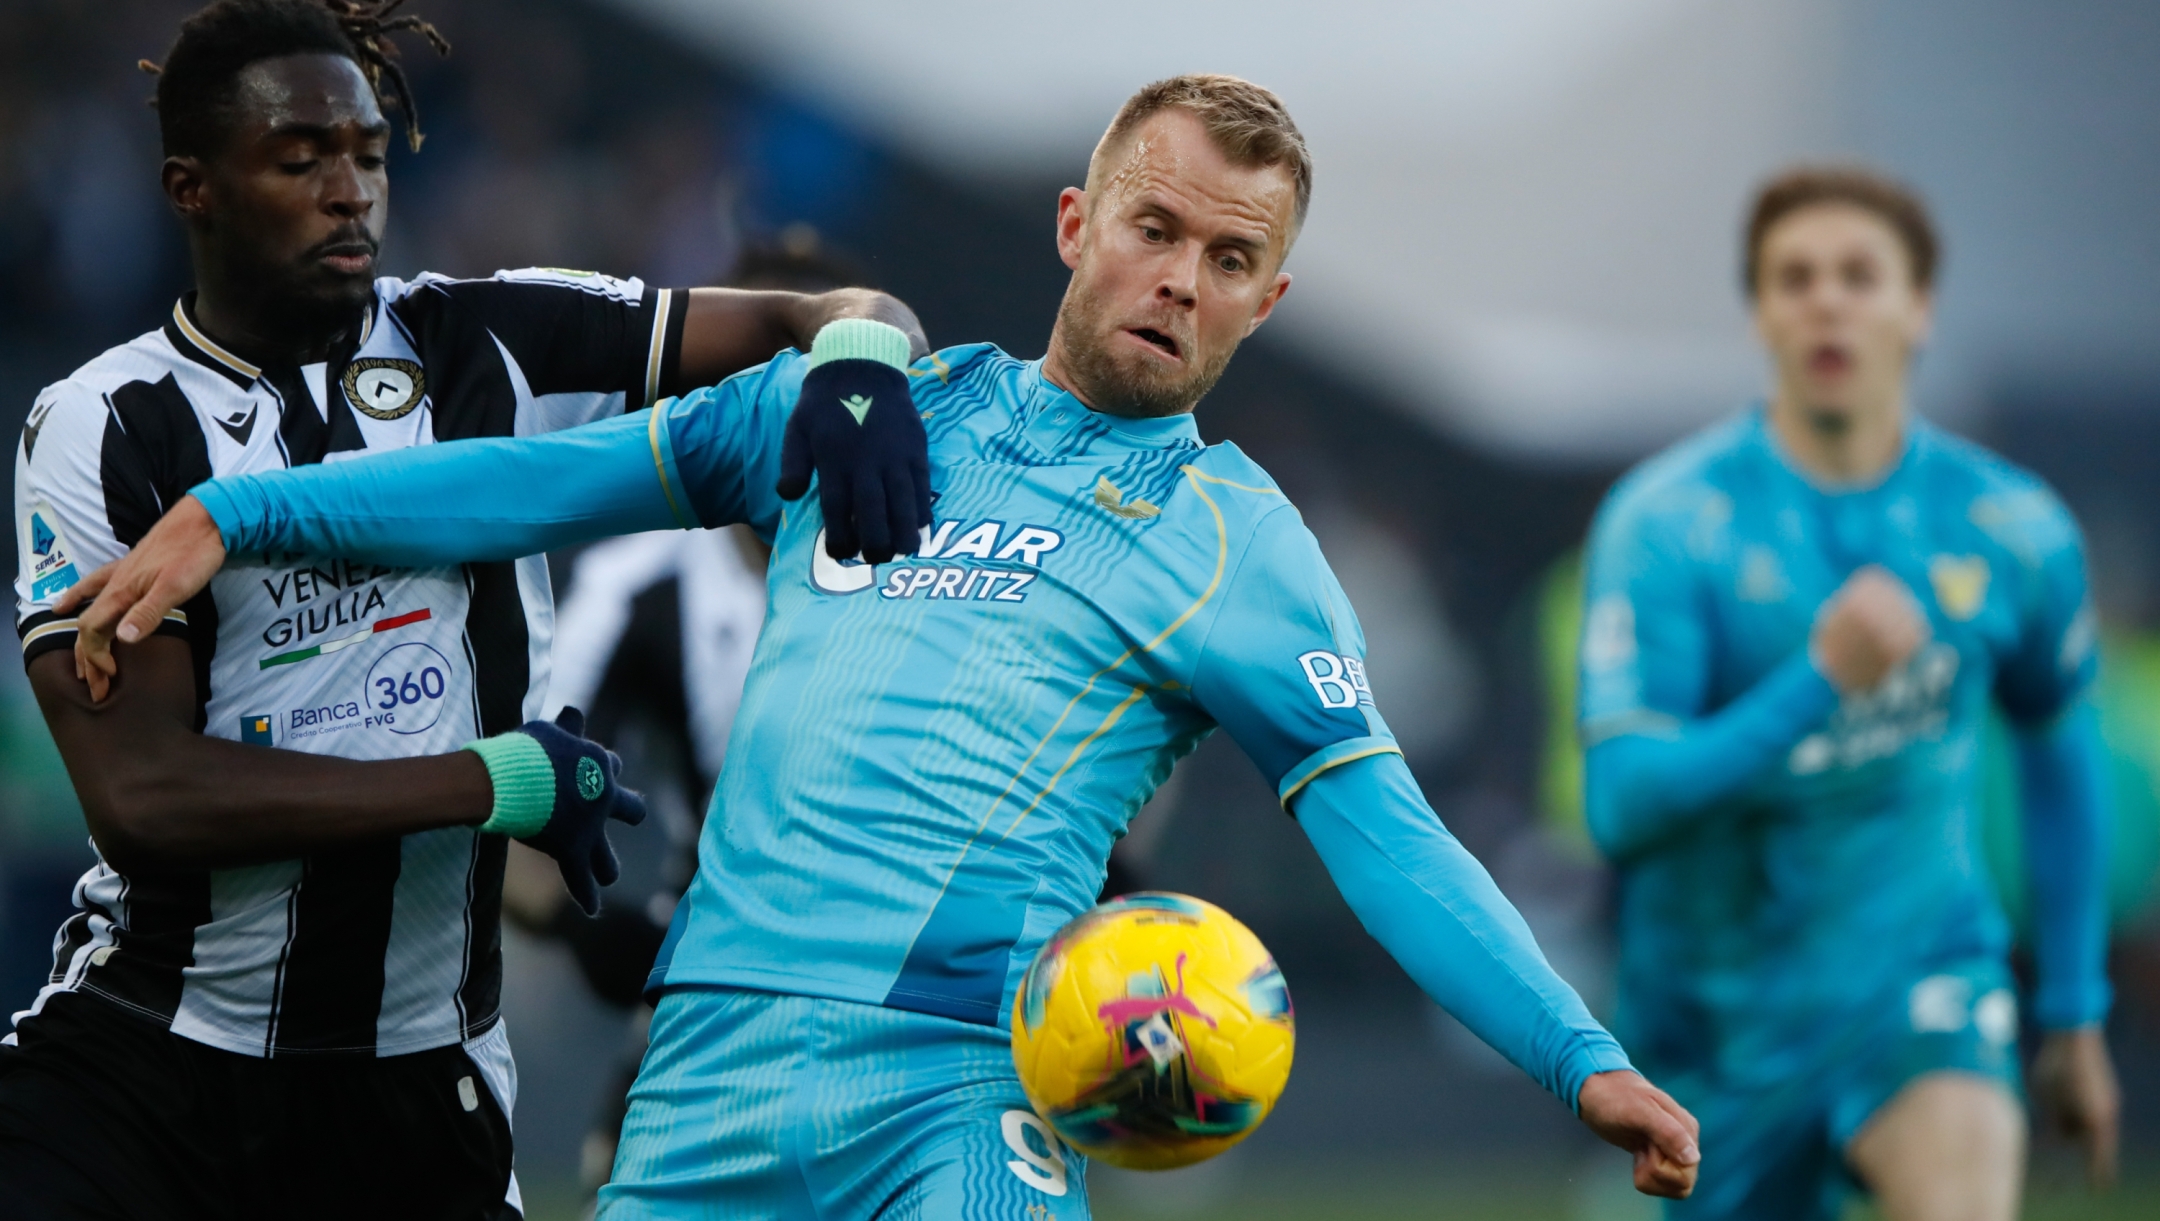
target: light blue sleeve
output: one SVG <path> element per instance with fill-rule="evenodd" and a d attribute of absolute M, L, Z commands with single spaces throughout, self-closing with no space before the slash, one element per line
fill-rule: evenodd
<path fill-rule="evenodd" d="M 192 490 L 216 521 L 229 554 L 278 550 L 332 555 L 398 566 L 433 566 L 516 558 L 602 537 L 652 530 L 748 522 L 768 539 L 780 511 L 774 486 L 780 438 L 801 377 L 771 377 L 775 363 L 630 415 L 536 437 L 469 440 L 416 447 L 352 460 L 214 480 Z"/>
<path fill-rule="evenodd" d="M 1618 1042 L 1593 1018 L 1575 991 L 1550 968 L 1526 924 L 1477 860 L 1450 834 L 1426 801 L 1400 755 L 1382 754 L 1329 769 L 1309 781 L 1294 799 L 1294 814 L 1362 924 L 1433 1000 L 1573 1109 L 1584 1081 L 1596 1073 L 1632 1068 Z"/>
<path fill-rule="evenodd" d="M 1236 740 L 1285 802 L 1315 774 L 1364 754 L 1400 750 L 1375 705 L 1364 663 L 1365 644 L 1358 621 L 1315 540 L 1295 510 L 1286 504 L 1262 515 L 1224 583 L 1192 682 L 1195 700 Z"/>
<path fill-rule="evenodd" d="M 2033 1009 L 2040 1027 L 2051 1030 L 2076 1029 L 2105 1019 L 2113 999 L 2105 968 L 2107 942 L 2106 887 L 2109 820 L 2107 806 L 2107 758 L 2094 707 L 2082 701 L 2050 725 L 2015 730 L 2028 864 L 2034 909 L 2034 951 L 2037 979 Z"/>
<path fill-rule="evenodd" d="M 2031 884 L 2036 985 L 2033 1008 L 2038 1024 L 2050 1030 L 2082 1027 L 2104 1020 L 2112 999 L 2106 974 L 2109 771 L 2097 713 L 2085 694 L 2096 677 L 2099 657 L 2082 537 L 2075 518 L 2052 492 L 2036 482 L 1989 499 L 1979 520 L 2017 564 L 2021 634 L 1999 664 L 1994 691 L 2009 720 L 2016 748 L 2027 862 Z"/>
<path fill-rule="evenodd" d="M 1839 697 L 1803 649 L 1720 709 L 1707 709 L 1711 648 L 1707 610 L 1700 603 L 1696 572 L 1685 551 L 1687 519 L 1682 512 L 1655 513 L 1622 497 L 1599 515 L 1586 556 L 1585 620 L 1580 652 L 1581 730 L 1586 747 L 1584 808 L 1591 836 L 1607 858 L 1622 862 L 1687 827 L 1706 811 L 1781 762 L 1793 746 L 1832 712 Z"/>

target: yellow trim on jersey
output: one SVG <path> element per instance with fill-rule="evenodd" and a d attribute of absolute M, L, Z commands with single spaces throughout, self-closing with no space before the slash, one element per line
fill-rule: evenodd
<path fill-rule="evenodd" d="M 33 643 L 47 636 L 63 632 L 73 632 L 77 630 L 79 619 L 55 620 L 42 625 L 25 634 L 22 640 L 22 648 L 26 652 Z"/>
<path fill-rule="evenodd" d="M 46 637 L 65 632 L 75 632 L 79 630 L 79 617 L 64 619 L 56 619 L 40 625 L 24 635 L 21 642 L 22 648 L 26 652 L 33 643 Z M 175 622 L 184 626 L 188 624 L 188 618 L 184 611 L 175 609 L 165 612 L 163 621 Z"/>
<path fill-rule="evenodd" d="M 172 311 L 176 325 L 190 342 L 206 354 L 238 373 L 250 379 L 260 378 L 261 369 L 241 359 L 223 348 L 196 327 L 187 315 L 182 302 L 176 301 Z"/>
<path fill-rule="evenodd" d="M 1399 745 L 1387 744 L 1348 754 L 1336 759 L 1331 760 L 1316 768 L 1279 796 L 1279 804 L 1287 811 L 1294 797 L 1317 777 L 1339 766 L 1362 759 L 1387 754 L 1402 755 Z"/>
<path fill-rule="evenodd" d="M 1280 495 L 1277 489 L 1256 488 L 1207 475 L 1188 463 L 1179 468 L 1213 516 L 1218 536 L 1218 553 L 1211 579 L 1196 601 L 1146 644 L 1130 648 L 1090 676 L 1079 692 L 1069 701 L 1045 735 L 1016 770 L 969 837 L 930 907 L 934 911 L 975 842 L 980 839 L 998 810 L 1077 707 L 1104 678 L 1138 655 L 1153 652 L 1189 622 L 1217 593 L 1227 568 L 1228 548 L 1227 525 L 1219 505 L 1200 484 L 1207 482 L 1264 495 Z M 1109 731 L 1149 688 L 1144 684 L 1134 687 L 1074 749 L 1071 755 L 999 838 L 1008 838 L 1024 819 L 1043 802 L 1088 747 Z"/>
<path fill-rule="evenodd" d="M 656 407 L 651 410 L 648 426 L 648 437 L 656 467 L 656 473 L 668 504 L 677 523 L 684 529 L 693 528 L 696 524 L 695 519 L 684 514 L 674 492 L 667 468 L 660 430 L 662 415 L 661 409 Z"/>
<path fill-rule="evenodd" d="M 674 289 L 658 289 L 653 329 L 649 345 L 644 397 L 641 406 L 653 404 L 658 400 L 661 374 L 664 362 L 664 345 Z"/>

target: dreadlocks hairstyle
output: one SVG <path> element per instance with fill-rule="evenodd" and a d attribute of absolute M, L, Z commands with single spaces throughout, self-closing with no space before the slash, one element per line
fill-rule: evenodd
<path fill-rule="evenodd" d="M 161 67 L 144 60 L 138 65 L 159 77 L 153 104 L 158 112 L 165 155 L 206 155 L 218 151 L 237 116 L 236 81 L 245 68 L 262 60 L 302 54 L 331 54 L 349 59 L 362 69 L 383 108 L 403 110 L 409 146 L 417 153 L 423 142 L 418 106 L 387 35 L 404 30 L 420 34 L 441 56 L 450 53 L 450 45 L 433 26 L 413 15 L 393 15 L 406 0 L 217 0 L 182 22 L 180 34 Z"/>

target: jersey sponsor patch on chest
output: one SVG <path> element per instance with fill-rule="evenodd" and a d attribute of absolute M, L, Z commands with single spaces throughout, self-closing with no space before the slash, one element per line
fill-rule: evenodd
<path fill-rule="evenodd" d="M 1063 532 L 1026 522 L 1016 526 L 994 519 L 970 524 L 952 519 L 927 532 L 913 561 L 874 566 L 854 561 L 834 561 L 825 551 L 825 533 L 821 530 L 812 542 L 812 587 L 829 594 L 851 594 L 877 586 L 880 597 L 890 600 L 914 599 L 1022 603 L 1039 574 L 1025 569 L 1040 569 L 1046 556 L 1065 545 Z"/>
<path fill-rule="evenodd" d="M 1951 697 L 1960 668 L 1960 654 L 1955 647 L 1938 639 L 1924 648 L 1873 691 L 1845 697 L 1825 728 L 1802 739 L 1788 754 L 1788 771 L 1797 777 L 1856 767 L 1896 755 L 1917 741 L 1940 738 L 1949 725 Z"/>

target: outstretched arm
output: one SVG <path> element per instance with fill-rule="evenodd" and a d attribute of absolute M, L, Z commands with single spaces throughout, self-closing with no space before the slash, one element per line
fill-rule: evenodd
<path fill-rule="evenodd" d="M 1630 1069 L 1626 1055 L 1544 960 L 1527 926 L 1480 866 L 1444 828 L 1420 792 L 1371 696 L 1357 620 L 1312 537 L 1293 510 L 1271 507 L 1254 523 L 1250 540 L 1215 602 L 1191 688 L 1198 703 L 1238 741 L 1302 826 L 1361 922 L 1433 998 L 1570 1106 L 1602 1137 L 1635 1153 L 1637 1187 L 1657 1195 L 1686 1195 L 1694 1179 L 1694 1120 Z M 1272 496 L 1272 491 L 1221 482 L 1219 495 Z M 1196 496 L 1204 475 L 1191 474 Z"/>
<path fill-rule="evenodd" d="M 366 762 L 258 747 L 203 735 L 194 731 L 195 673 L 187 641 L 162 635 L 122 649 L 129 673 L 101 702 L 71 672 L 72 655 L 60 650 L 40 654 L 28 666 L 31 685 L 76 787 L 92 836 L 106 860 L 120 870 L 226 867 L 304 856 L 330 847 L 457 825 L 478 825 L 490 817 L 493 799 L 489 774 L 480 757 L 466 750 L 438 756 Z"/>
<path fill-rule="evenodd" d="M 1636 1187 L 1648 1193 L 1683 1198 L 1692 1188 L 1699 1156 L 1694 1118 L 1634 1072 L 1618 1043 L 1592 1017 L 1572 988 L 1552 971 L 1523 920 L 1480 865 L 1441 824 L 1397 753 L 1363 756 L 1319 773 L 1292 796 L 1292 810 L 1363 925 L 1435 1001 L 1577 1112 L 1602 1137 L 1636 1155 Z"/>
<path fill-rule="evenodd" d="M 56 614 L 78 614 L 74 669 L 94 700 L 103 700 L 118 669 L 111 645 L 146 640 L 168 613 L 204 587 L 232 552 L 275 550 L 334 555 L 399 566 L 430 566 L 522 556 L 598 535 L 689 524 L 660 484 L 648 438 L 657 413 L 647 412 L 535 438 L 474 441 L 411 448 L 367 459 L 210 481 L 183 498 L 121 559 L 95 570 L 56 601 Z"/>
<path fill-rule="evenodd" d="M 2086 1143 L 2090 1178 L 2102 1186 L 2113 1181 L 2119 1137 L 2120 1092 L 2101 1029 L 2112 998 L 2106 975 L 2106 757 L 2094 708 L 2081 702 L 2050 724 L 2015 731 L 2034 917 L 2034 955 L 2038 978 L 2033 1007 L 2035 1019 L 2046 1033 L 2033 1073 L 2034 1091 L 2044 1113 L 2066 1133 Z"/>
<path fill-rule="evenodd" d="M 843 319 L 869 319 L 896 327 L 908 338 L 911 359 L 931 351 L 921 324 L 908 305 L 885 293 L 852 287 L 819 294 L 716 288 L 691 289 L 684 324 L 677 384 L 663 387 L 663 393 L 674 394 L 709 385 L 771 358 L 774 352 L 791 347 L 807 352 L 826 324 Z"/>

